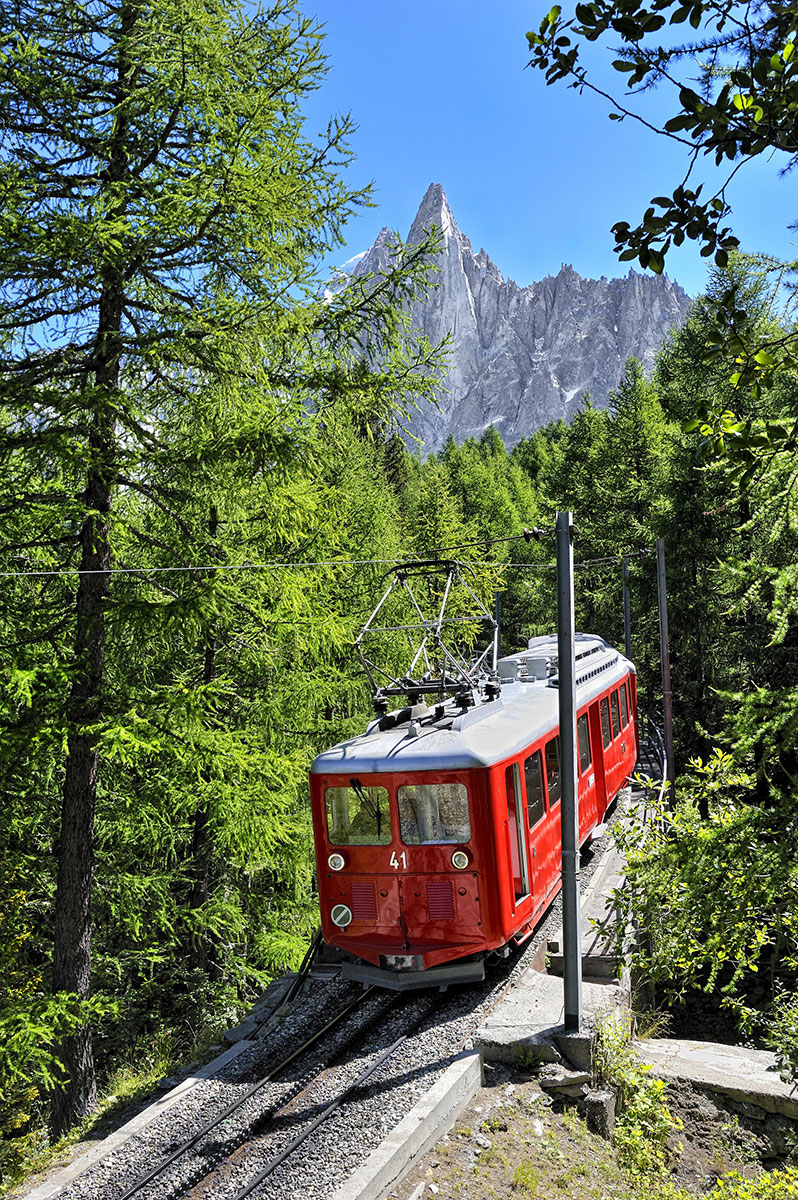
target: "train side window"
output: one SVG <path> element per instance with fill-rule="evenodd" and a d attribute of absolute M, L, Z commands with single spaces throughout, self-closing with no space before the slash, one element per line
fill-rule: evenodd
<path fill-rule="evenodd" d="M 577 728 L 580 774 L 585 774 L 592 762 L 587 713 L 577 719 Z"/>
<path fill-rule="evenodd" d="M 543 817 L 545 809 L 543 791 L 541 751 L 537 751 L 525 760 L 524 768 L 526 791 L 528 824 L 531 829 Z"/>
<path fill-rule="evenodd" d="M 601 700 L 600 705 L 601 723 L 603 743 L 605 749 L 612 743 L 612 734 L 610 720 L 609 701 L 606 697 Z"/>
<path fill-rule="evenodd" d="M 516 904 L 529 894 L 529 878 L 527 860 L 526 836 L 521 799 L 520 765 L 514 762 L 505 770 L 505 780 L 508 822 L 510 838 L 510 850 L 513 874 L 515 899 Z"/>
<path fill-rule="evenodd" d="M 627 686 L 625 681 L 621 685 L 619 691 L 622 724 L 625 728 L 629 721 L 629 713 L 627 701 Z"/>
<path fill-rule="evenodd" d="M 388 791 L 384 787 L 363 786 L 357 778 L 351 778 L 348 786 L 328 787 L 325 792 L 325 801 L 329 839 L 332 845 L 356 845 L 365 846 L 390 844 L 392 837 Z"/>
<path fill-rule="evenodd" d="M 470 821 L 467 789 L 461 782 L 452 783 L 418 784 L 399 787 L 397 794 L 401 840 L 408 845 L 462 843 L 470 840 Z"/>
<path fill-rule="evenodd" d="M 621 727 L 620 722 L 618 694 L 615 690 L 611 695 L 610 699 L 611 703 L 612 723 L 613 738 L 617 737 L 620 732 Z"/>
<path fill-rule="evenodd" d="M 545 749 L 545 756 L 547 783 L 550 809 L 559 802 L 561 797 L 560 766 L 560 740 L 558 735 L 547 743 Z"/>

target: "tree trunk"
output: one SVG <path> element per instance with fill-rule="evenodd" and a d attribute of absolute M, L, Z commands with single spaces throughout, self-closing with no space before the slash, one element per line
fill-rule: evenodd
<path fill-rule="evenodd" d="M 212 883 L 212 857 L 213 849 L 210 831 L 210 816 L 207 806 L 203 804 L 195 812 L 191 853 L 193 878 L 190 905 L 192 912 L 206 906 L 209 899 Z M 218 969 L 214 947 L 210 934 L 204 929 L 201 935 L 193 937 L 189 949 L 189 963 L 191 967 L 214 972 Z M 216 678 L 217 636 L 211 629 L 205 647 L 203 673 L 203 684 L 208 685 Z M 219 526 L 217 506 L 211 505 L 208 528 L 211 538 L 216 538 Z"/>
<path fill-rule="evenodd" d="M 91 994 L 91 899 L 94 859 L 94 825 L 99 763 L 97 727 L 102 715 L 106 641 L 105 611 L 110 583 L 110 521 L 115 473 L 116 419 L 122 348 L 122 325 L 125 299 L 123 270 L 116 261 L 104 268 L 98 308 L 96 348 L 91 365 L 98 393 L 89 435 L 87 485 L 82 499 L 87 513 L 81 532 L 81 572 L 76 601 L 75 672 L 67 709 L 69 731 L 63 790 L 55 912 L 53 967 L 53 991 L 71 993 L 86 1001 Z M 96 1101 L 96 1091 L 91 1028 L 86 1023 L 61 1043 L 56 1052 L 63 1068 L 63 1082 L 51 1095 L 50 1132 L 57 1138 L 74 1126 Z M 127 145 L 129 130 L 125 106 L 130 68 L 126 43 L 135 23 L 134 9 L 123 5 L 114 93 L 116 116 L 110 139 L 104 182 L 118 193 L 129 174 Z M 124 218 L 125 202 L 123 193 L 110 215 L 114 221 Z"/>
<path fill-rule="evenodd" d="M 96 734 L 92 728 L 100 717 L 105 648 L 104 610 L 109 578 L 107 574 L 81 574 L 77 597 L 75 649 L 76 674 L 70 695 L 68 749 L 63 790 L 55 916 L 53 991 L 76 994 L 83 1000 L 90 996 L 91 948 L 91 894 L 93 878 L 93 834 L 98 768 Z M 84 1025 L 61 1043 L 57 1053 L 63 1068 L 64 1084 L 52 1093 L 51 1128 L 55 1138 L 68 1131 L 95 1102 L 96 1090 L 90 1026 Z M 90 475 L 86 493 L 86 504 L 97 512 L 86 520 L 82 532 L 81 571 L 105 571 L 110 565 L 108 522 L 112 498 L 107 484 L 95 469 Z"/>

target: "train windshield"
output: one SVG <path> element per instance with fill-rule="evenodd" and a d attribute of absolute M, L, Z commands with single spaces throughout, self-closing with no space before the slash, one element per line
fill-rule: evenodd
<path fill-rule="evenodd" d="M 467 842 L 470 838 L 470 823 L 467 788 L 461 783 L 439 783 L 401 786 L 397 793 L 402 841 L 408 845 L 459 843 Z"/>
<path fill-rule="evenodd" d="M 388 791 L 384 787 L 364 786 L 357 778 L 351 778 L 348 786 L 328 787 L 325 794 L 328 832 L 331 844 L 369 846 L 390 844 L 392 836 Z"/>

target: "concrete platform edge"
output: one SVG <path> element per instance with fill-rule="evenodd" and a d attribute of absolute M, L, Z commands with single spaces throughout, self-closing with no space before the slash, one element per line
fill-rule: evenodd
<path fill-rule="evenodd" d="M 414 1162 L 452 1128 L 458 1116 L 478 1092 L 483 1083 L 482 1056 L 477 1050 L 462 1052 L 432 1088 L 416 1104 L 372 1153 L 363 1165 L 354 1172 L 334 1194 L 333 1200 L 380 1200 Z"/>
<path fill-rule="evenodd" d="M 56 1173 L 29 1191 L 23 1190 L 12 1192 L 12 1197 L 22 1200 L 51 1200 L 66 1186 L 117 1149 L 178 1103 L 196 1086 L 214 1075 L 255 1043 L 247 1039 L 239 1042 L 196 1071 L 193 1075 L 183 1080 L 163 1096 L 149 1105 L 123 1125 L 79 1154 L 76 1158 L 60 1169 L 55 1168 Z"/>

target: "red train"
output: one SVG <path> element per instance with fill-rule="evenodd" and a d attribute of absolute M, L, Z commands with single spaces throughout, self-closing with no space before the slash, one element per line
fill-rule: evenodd
<path fill-rule="evenodd" d="M 311 769 L 311 792 L 324 942 L 353 958 L 343 964 L 346 976 L 398 989 L 483 979 L 485 954 L 525 940 L 550 904 L 561 886 L 560 781 L 556 637 L 532 638 L 527 651 L 498 661 L 502 694 L 469 708 L 452 700 L 429 707 L 423 703 L 376 718 L 364 733 L 316 757 Z M 576 647 L 579 827 L 580 843 L 589 838 L 633 770 L 637 757 L 636 676 L 633 664 L 598 637 L 578 633 Z"/>

